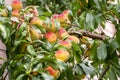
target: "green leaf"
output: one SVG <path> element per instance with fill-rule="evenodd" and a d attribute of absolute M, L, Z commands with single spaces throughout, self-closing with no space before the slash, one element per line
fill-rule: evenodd
<path fill-rule="evenodd" d="M 94 0 L 95 3 L 98 10 L 101 10 L 101 6 L 99 2 L 99 0 Z"/>
<path fill-rule="evenodd" d="M 119 78 L 120 76 L 120 67 L 116 67 L 115 65 L 113 66 L 112 66 L 114 70 L 114 71 Z"/>
<path fill-rule="evenodd" d="M 28 45 L 27 47 L 27 51 L 32 55 L 35 56 L 36 54 L 34 49 L 32 45 Z"/>
<path fill-rule="evenodd" d="M 26 74 L 21 74 L 15 79 L 18 80 L 23 80 L 23 78 L 25 75 Z"/>
<path fill-rule="evenodd" d="M 43 78 L 43 80 L 53 80 L 55 79 L 51 76 L 45 73 L 41 73 Z"/>
<path fill-rule="evenodd" d="M 86 15 L 86 22 L 85 20 L 86 24 L 86 29 L 89 30 L 93 30 L 95 26 L 95 18 L 93 12 L 88 12 Z"/>
<path fill-rule="evenodd" d="M 0 25 L 0 31 L 4 39 L 7 38 L 7 31 L 5 26 L 1 24 Z"/>
<path fill-rule="evenodd" d="M 75 71 L 78 75 L 82 75 L 84 72 L 82 68 L 78 65 L 75 66 Z"/>
<path fill-rule="evenodd" d="M 98 48 L 97 49 L 97 56 L 99 60 L 104 60 L 107 56 L 107 50 L 106 46 L 104 42 L 101 42 Z"/>
<path fill-rule="evenodd" d="M 91 66 L 87 65 L 83 63 L 78 64 L 81 66 L 83 70 L 86 74 L 87 75 L 94 75 L 95 73 L 95 69 Z"/>
<path fill-rule="evenodd" d="M 109 77 L 109 80 L 117 80 L 117 77 L 112 67 L 111 67 L 109 72 L 109 76 L 108 74 Z"/>
<path fill-rule="evenodd" d="M 74 42 L 72 42 L 72 45 L 73 55 L 78 63 L 79 62 L 81 61 L 81 56 L 80 55 L 82 54 L 81 47 L 77 44 Z"/>
<path fill-rule="evenodd" d="M 66 69 L 67 79 L 70 80 L 74 80 L 73 70 L 72 66 L 68 66 L 67 71 Z"/>
<path fill-rule="evenodd" d="M 109 50 L 110 54 L 111 54 L 120 47 L 117 41 L 115 40 L 112 40 L 108 43 L 110 43 L 109 47 L 110 46 Z"/>
<path fill-rule="evenodd" d="M 119 38 L 120 34 L 120 30 L 117 30 L 116 35 L 117 42 L 120 44 L 120 36 Z"/>
<path fill-rule="evenodd" d="M 67 68 L 67 64 L 65 62 L 58 60 L 57 61 L 57 66 L 59 67 L 60 71 L 68 69 Z"/>
<path fill-rule="evenodd" d="M 13 59 L 16 60 L 18 60 L 24 57 L 26 55 L 24 54 L 16 54 Z"/>

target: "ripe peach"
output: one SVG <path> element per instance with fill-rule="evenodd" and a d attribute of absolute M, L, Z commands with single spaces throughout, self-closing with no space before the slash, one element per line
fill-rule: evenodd
<path fill-rule="evenodd" d="M 79 39 L 75 36 L 71 36 L 73 35 L 69 36 L 68 37 L 66 40 L 71 41 L 72 43 L 72 41 L 78 44 L 79 43 L 80 43 Z"/>
<path fill-rule="evenodd" d="M 69 34 L 67 32 L 64 28 L 60 28 L 57 33 L 57 35 L 59 39 L 63 39 L 67 37 Z"/>
<path fill-rule="evenodd" d="M 65 14 L 61 14 L 58 16 L 58 20 L 61 24 L 61 27 L 64 27 L 69 26 L 67 25 L 71 23 L 67 16 Z"/>
<path fill-rule="evenodd" d="M 13 10 L 12 12 L 12 16 L 19 17 L 20 15 L 19 10 Z"/>
<path fill-rule="evenodd" d="M 37 17 L 33 17 L 33 19 L 29 22 L 33 25 L 40 26 L 42 26 L 43 23 L 42 20 L 41 20 Z"/>
<path fill-rule="evenodd" d="M 49 72 L 49 74 L 55 78 L 56 80 L 58 78 L 60 74 L 59 70 L 56 70 L 54 69 L 50 66 L 49 66 L 46 68 L 44 69 Z"/>
<path fill-rule="evenodd" d="M 14 10 L 18 10 L 22 9 L 23 6 L 21 1 L 17 0 L 13 0 L 12 4 L 11 5 L 12 9 Z"/>
<path fill-rule="evenodd" d="M 71 42 L 67 41 L 60 41 L 59 44 L 69 49 L 71 48 Z"/>
<path fill-rule="evenodd" d="M 53 20 L 58 18 L 59 15 L 57 14 L 53 14 L 55 15 L 52 15 L 51 19 Z"/>
<path fill-rule="evenodd" d="M 58 59 L 63 61 L 67 61 L 69 59 L 70 55 L 70 54 L 67 50 L 63 50 L 62 49 L 58 50 L 55 52 L 55 57 Z"/>
<path fill-rule="evenodd" d="M 45 35 L 45 37 L 48 41 L 49 42 L 51 43 L 56 41 L 57 39 L 56 34 L 52 32 L 47 32 Z"/>

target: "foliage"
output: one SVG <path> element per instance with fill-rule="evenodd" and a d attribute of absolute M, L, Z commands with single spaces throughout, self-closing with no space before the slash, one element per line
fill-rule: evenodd
<path fill-rule="evenodd" d="M 0 36 L 3 41 L 4 41 L 5 45 L 6 43 L 8 60 L 0 69 L 0 76 L 2 76 L 3 72 L 4 69 L 7 68 L 9 72 L 8 75 L 9 73 L 10 80 L 40 80 L 38 79 L 47 80 L 52 80 L 57 79 L 51 75 L 46 69 L 46 67 L 51 66 L 56 70 L 59 70 L 60 74 L 57 80 L 73 80 L 77 79 L 80 80 L 84 78 L 85 76 L 89 76 L 90 74 L 90 79 L 93 79 L 94 76 L 97 76 L 100 80 L 103 79 L 117 80 L 117 77 L 120 77 L 120 53 L 119 55 L 120 47 L 120 36 L 119 38 L 120 32 L 119 23 L 115 19 L 119 19 L 120 7 L 119 3 L 115 5 L 110 3 L 106 0 L 51 0 L 22 0 L 24 4 L 24 8 L 20 10 L 20 16 L 18 17 L 12 15 L 12 11 L 10 7 L 6 7 L 2 1 L 0 3 Z M 116 31 L 116 35 L 112 38 L 106 35 L 105 39 L 101 40 L 85 36 L 81 33 L 74 35 L 79 41 L 77 44 L 73 39 L 72 43 L 70 40 L 71 46 L 71 48 L 66 48 L 66 46 L 63 46 L 59 44 L 60 39 L 61 40 L 65 40 L 72 34 L 68 34 L 67 36 L 62 37 L 62 39 L 58 38 L 60 36 L 57 36 L 57 40 L 56 41 L 52 43 L 46 38 L 45 34 L 50 31 L 56 34 L 58 34 L 60 28 L 63 26 L 64 30 L 68 33 L 72 32 L 74 29 L 77 33 L 78 30 L 84 30 L 98 34 L 103 36 L 102 33 L 100 34 L 95 31 L 100 24 L 104 29 L 105 25 L 105 22 L 109 20 L 115 25 Z M 60 60 L 56 58 L 55 54 L 58 49 L 63 49 L 69 52 L 70 54 L 69 58 L 65 61 Z M 65 17 L 66 20 L 62 22 L 61 20 L 55 18 L 55 21 L 54 18 L 55 14 L 59 14 L 57 15 L 63 14 L 64 9 L 65 10 L 70 10 L 70 16 Z M 32 22 L 33 17 L 38 17 L 43 23 L 40 24 Z M 52 19 L 54 20 L 55 30 L 51 29 L 53 26 L 51 18 Z M 32 33 L 31 29 L 33 29 L 38 33 L 32 34 Z M 54 37 L 49 38 L 53 40 Z M 69 24 L 65 22 L 69 21 Z M 38 14 L 37 16 L 37 12 L 38 10 Z M 32 36 L 35 35 L 36 37 Z M 64 18 L 61 19 L 64 20 Z"/>

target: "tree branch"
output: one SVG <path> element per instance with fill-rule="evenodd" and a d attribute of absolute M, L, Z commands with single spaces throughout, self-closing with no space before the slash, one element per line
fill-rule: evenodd
<path fill-rule="evenodd" d="M 84 36 L 90 37 L 90 38 L 103 40 L 105 39 L 105 36 L 98 34 L 93 33 L 88 31 L 83 30 L 79 30 L 75 31 L 76 30 L 68 32 L 71 34 L 76 34 L 80 33 Z"/>
<path fill-rule="evenodd" d="M 98 80 L 102 80 L 102 79 L 108 70 L 109 70 L 110 66 L 107 66 L 105 69 L 105 71 L 104 69 L 100 76 Z"/>

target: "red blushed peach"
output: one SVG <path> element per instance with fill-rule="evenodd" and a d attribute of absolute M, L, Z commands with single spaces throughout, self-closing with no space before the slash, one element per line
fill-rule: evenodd
<path fill-rule="evenodd" d="M 53 20 L 58 18 L 59 15 L 57 14 L 53 14 L 55 15 L 52 15 L 51 19 Z"/>
<path fill-rule="evenodd" d="M 18 0 L 13 0 L 13 1 L 11 5 L 12 9 L 15 10 L 19 10 L 23 8 L 22 2 Z"/>
<path fill-rule="evenodd" d="M 43 23 L 42 20 L 41 20 L 37 17 L 33 17 L 33 19 L 29 22 L 33 25 L 42 26 Z"/>
<path fill-rule="evenodd" d="M 80 40 L 75 36 L 67 36 L 69 37 L 65 40 L 71 41 L 72 43 L 72 41 L 78 44 L 79 42 L 80 44 Z"/>
<path fill-rule="evenodd" d="M 58 20 L 61 24 L 61 27 L 67 27 L 69 23 L 70 24 L 71 23 L 67 16 L 64 14 L 59 14 L 58 19 Z"/>
<path fill-rule="evenodd" d="M 71 48 L 71 42 L 67 41 L 60 41 L 59 44 L 69 49 Z"/>
<path fill-rule="evenodd" d="M 19 10 L 13 10 L 12 12 L 12 16 L 19 17 L 20 15 Z"/>
<path fill-rule="evenodd" d="M 69 34 L 67 32 L 64 28 L 60 28 L 57 33 L 57 37 L 60 39 L 62 39 L 66 38 Z"/>
<path fill-rule="evenodd" d="M 64 50 L 60 49 L 62 50 L 58 50 L 55 52 L 55 56 L 58 60 L 67 61 L 69 59 L 70 55 L 70 53 L 66 50 Z"/>
<path fill-rule="evenodd" d="M 50 66 L 49 66 L 46 68 L 44 69 L 49 72 L 49 74 L 55 78 L 56 80 L 58 78 L 60 74 L 59 70 L 56 70 L 54 69 Z"/>
<path fill-rule="evenodd" d="M 57 39 L 56 34 L 55 34 L 52 32 L 47 32 L 45 35 L 45 37 L 48 41 L 49 42 L 51 43 L 56 41 Z"/>

